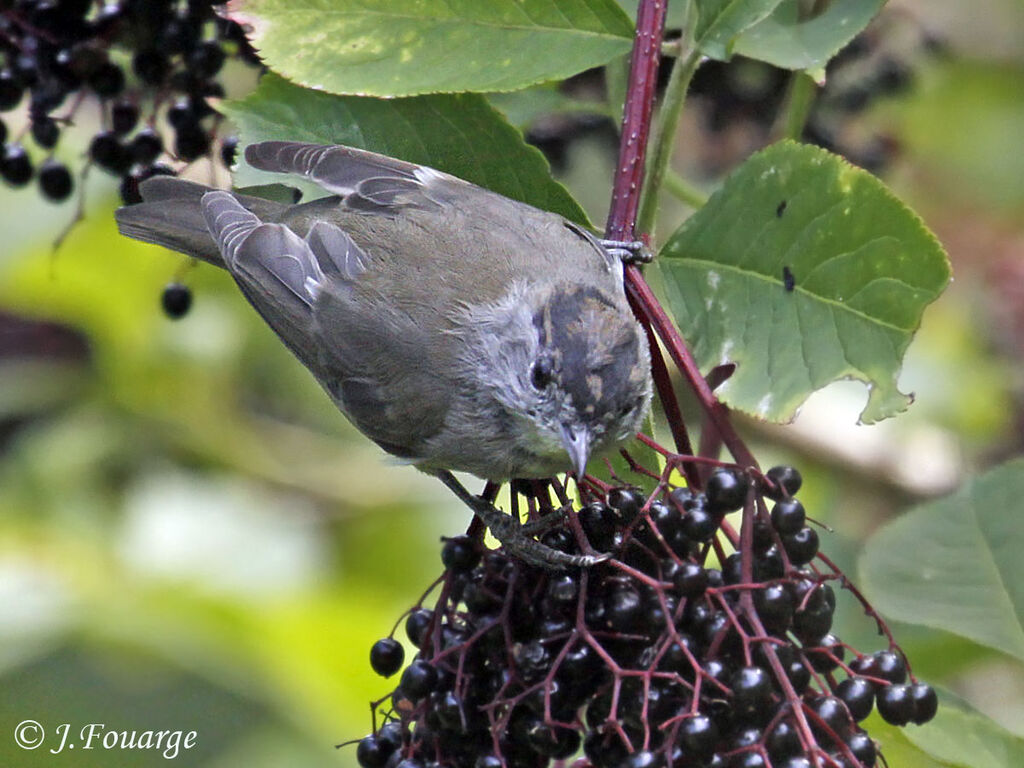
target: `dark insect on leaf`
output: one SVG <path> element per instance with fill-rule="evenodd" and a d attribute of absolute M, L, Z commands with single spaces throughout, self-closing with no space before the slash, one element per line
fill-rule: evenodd
<path fill-rule="evenodd" d="M 784 266 L 782 272 L 782 276 L 784 287 L 787 292 L 792 292 L 795 287 L 795 278 L 789 266 Z"/>

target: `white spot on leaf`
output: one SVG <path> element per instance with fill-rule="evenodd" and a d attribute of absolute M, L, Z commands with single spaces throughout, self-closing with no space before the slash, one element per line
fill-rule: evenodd
<path fill-rule="evenodd" d="M 722 365 L 732 362 L 729 356 L 734 345 L 732 339 L 726 339 L 723 343 L 719 358 L 719 364 Z"/>

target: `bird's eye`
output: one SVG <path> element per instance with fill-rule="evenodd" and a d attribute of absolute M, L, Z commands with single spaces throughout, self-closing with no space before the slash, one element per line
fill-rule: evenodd
<path fill-rule="evenodd" d="M 629 415 L 633 412 L 641 408 L 643 403 L 643 398 L 639 398 L 632 402 L 623 406 L 620 410 L 620 417 L 625 417 Z"/>
<path fill-rule="evenodd" d="M 553 366 L 549 358 L 543 357 L 535 362 L 531 370 L 531 383 L 534 388 L 538 390 L 543 390 L 550 384 L 553 378 Z"/>

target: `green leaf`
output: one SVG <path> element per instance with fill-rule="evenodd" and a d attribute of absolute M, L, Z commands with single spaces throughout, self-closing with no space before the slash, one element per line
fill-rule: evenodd
<path fill-rule="evenodd" d="M 947 768 L 948 764 L 938 762 L 921 750 L 908 738 L 908 733 L 917 726 L 901 728 L 886 723 L 875 711 L 861 725 L 878 743 L 885 758 L 885 764 L 894 768 Z M 875 765 L 882 765 L 881 760 Z"/>
<path fill-rule="evenodd" d="M 1018 768 L 1024 764 L 1024 740 L 1008 731 L 988 717 L 972 709 L 962 702 L 952 700 L 947 696 L 941 696 L 937 716 L 925 726 L 906 728 L 905 736 L 920 749 L 929 755 L 944 762 L 966 768 Z"/>
<path fill-rule="evenodd" d="M 668 299 L 680 328 L 704 373 L 719 364 L 736 363 L 736 372 L 715 392 L 726 404 L 769 421 L 789 421 L 808 394 L 839 378 L 855 378 L 869 384 L 870 395 L 860 421 L 871 423 L 903 410 L 911 399 L 895 386 L 903 355 L 919 323 L 923 308 L 938 296 L 950 279 L 950 266 L 942 248 L 920 220 L 886 189 L 877 178 L 822 150 L 785 141 L 756 154 L 731 175 L 722 188 L 667 241 L 660 260 Z M 784 267 L 793 275 L 795 286 L 791 292 L 784 286 Z"/>
<path fill-rule="evenodd" d="M 949 631 L 1024 660 L 1024 559 L 1020 554 L 1024 549 L 1024 459 L 1016 459 L 974 480 L 952 496 L 919 507 L 882 528 L 869 541 L 859 563 L 863 587 L 879 610 L 900 620 Z"/>
<path fill-rule="evenodd" d="M 746 30 L 766 18 L 782 0 L 696 0 L 698 17 L 694 32 L 694 41 L 698 48 L 706 55 L 719 60 L 728 60 L 733 55 L 733 47 L 737 38 Z"/>
<path fill-rule="evenodd" d="M 779 67 L 794 70 L 811 70 L 817 80 L 823 79 L 825 64 L 842 48 L 864 29 L 885 4 L 886 0 L 832 0 L 820 14 L 802 19 L 800 11 L 800 0 L 783 0 L 770 16 L 744 31 L 736 41 L 734 53 L 770 63 Z"/>
<path fill-rule="evenodd" d="M 337 93 L 394 97 L 436 92 L 513 90 L 548 80 L 557 80 L 602 64 L 632 47 L 632 22 L 613 0 L 337 0 L 236 0 L 229 4 L 230 17 L 253 28 L 252 40 L 264 61 L 274 70 L 305 86 Z"/>
<path fill-rule="evenodd" d="M 547 164 L 540 152 L 523 141 L 521 134 L 478 94 L 435 95 L 389 100 L 327 94 L 301 88 L 269 73 L 263 77 L 257 90 L 243 100 L 225 103 L 221 109 L 238 125 L 243 144 L 275 139 L 344 144 L 381 153 L 442 170 L 515 199 L 549 210 L 586 224 L 586 215 L 565 189 L 551 177 Z M 324 191 L 290 177 L 258 172 L 240 163 L 235 184 L 244 186 L 286 181 L 314 197 L 323 196 Z"/>
<path fill-rule="evenodd" d="M 556 83 L 544 84 L 513 92 L 488 94 L 487 98 L 489 103 L 503 114 L 509 122 L 522 130 L 527 130 L 536 120 L 553 116 L 596 115 L 614 118 L 613 111 L 606 102 L 576 99 L 567 95 L 561 91 Z"/>

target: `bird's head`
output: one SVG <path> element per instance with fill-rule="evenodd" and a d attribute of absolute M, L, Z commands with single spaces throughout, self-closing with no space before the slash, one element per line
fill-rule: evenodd
<path fill-rule="evenodd" d="M 535 290 L 519 285 L 507 300 L 489 310 L 477 336 L 484 352 L 476 372 L 509 439 L 510 468 L 509 476 L 540 477 L 568 470 L 580 478 L 590 457 L 612 450 L 634 436 L 646 415 L 651 399 L 650 359 L 646 339 L 623 297 L 594 287 L 562 284 Z"/>

